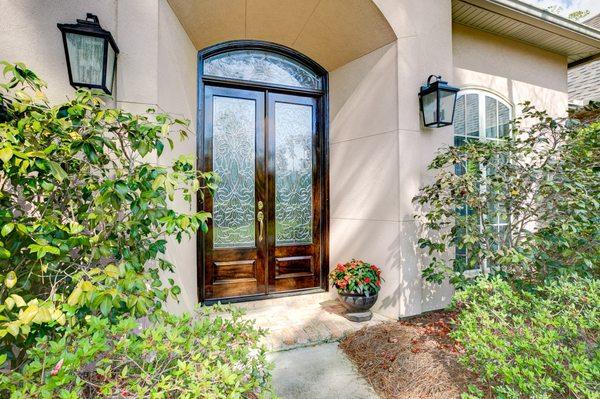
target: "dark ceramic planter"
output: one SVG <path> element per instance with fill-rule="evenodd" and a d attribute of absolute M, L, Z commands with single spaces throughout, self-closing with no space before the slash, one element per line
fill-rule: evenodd
<path fill-rule="evenodd" d="M 367 297 L 366 295 L 353 293 L 342 293 L 338 292 L 338 295 L 342 304 L 348 311 L 352 313 L 359 312 L 365 312 L 371 308 L 376 302 L 379 294 L 372 295 Z"/>

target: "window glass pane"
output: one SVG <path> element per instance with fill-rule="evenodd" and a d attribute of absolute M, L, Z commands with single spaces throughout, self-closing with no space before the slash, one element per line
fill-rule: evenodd
<path fill-rule="evenodd" d="M 237 50 L 229 52 L 218 54 L 209 58 L 204 61 L 203 70 L 204 75 L 210 75 L 220 77 L 298 87 L 321 89 L 321 79 L 313 72 L 299 63 L 282 55 L 258 50 Z"/>
<path fill-rule="evenodd" d="M 313 107 L 305 105 L 275 102 L 275 151 L 276 155 L 275 176 L 275 213 L 276 245 L 297 244 L 312 244 L 312 169 L 313 161 L 312 157 Z"/>
<path fill-rule="evenodd" d="M 498 138 L 497 127 L 497 100 L 487 96 L 485 98 L 485 130 L 487 138 Z"/>
<path fill-rule="evenodd" d="M 501 138 L 507 137 L 510 133 L 510 112 L 509 108 L 505 105 L 499 101 L 498 106 L 498 116 L 499 132 L 498 136 Z"/>
<path fill-rule="evenodd" d="M 477 94 L 466 94 L 466 108 L 465 115 L 466 123 L 465 130 L 467 135 L 475 136 L 479 136 L 479 100 Z"/>
<path fill-rule="evenodd" d="M 461 95 L 457 98 L 456 105 L 455 117 L 454 126 L 454 134 L 459 135 L 465 135 L 465 96 Z"/>
<path fill-rule="evenodd" d="M 255 121 L 256 105 L 254 100 L 214 96 L 213 101 L 213 169 L 222 179 L 214 196 L 213 215 L 213 239 L 215 248 L 255 247 L 255 240 Z"/>
<path fill-rule="evenodd" d="M 66 33 L 66 40 L 70 59 L 72 78 L 75 83 L 84 83 L 96 85 L 102 85 L 102 80 L 104 45 L 104 39 L 97 37 L 87 36 L 71 33 Z"/>

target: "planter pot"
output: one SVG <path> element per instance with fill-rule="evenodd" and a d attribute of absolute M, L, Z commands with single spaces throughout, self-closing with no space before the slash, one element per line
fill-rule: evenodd
<path fill-rule="evenodd" d="M 347 318 L 352 321 L 366 321 L 371 319 L 372 315 L 371 311 L 369 309 L 376 303 L 378 296 L 377 294 L 371 296 L 367 296 L 362 294 L 350 293 L 337 293 L 342 304 L 348 311 L 346 315 Z"/>

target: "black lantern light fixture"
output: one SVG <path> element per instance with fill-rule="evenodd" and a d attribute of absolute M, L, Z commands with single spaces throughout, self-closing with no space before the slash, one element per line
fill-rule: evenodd
<path fill-rule="evenodd" d="M 110 32 L 102 28 L 96 15 L 88 13 L 85 20 L 78 19 L 76 24 L 56 24 L 62 33 L 68 70 L 69 79 L 71 86 L 102 89 L 106 94 L 111 94 L 115 73 L 117 57 L 119 50 Z"/>
<path fill-rule="evenodd" d="M 441 80 L 441 76 L 434 75 L 430 75 L 426 85 L 422 85 L 419 93 L 420 105 L 420 109 L 425 127 L 435 127 L 435 128 L 452 125 L 454 116 L 457 93 L 460 89 L 449 85 L 446 81 Z M 437 79 L 432 83 L 432 78 Z"/>

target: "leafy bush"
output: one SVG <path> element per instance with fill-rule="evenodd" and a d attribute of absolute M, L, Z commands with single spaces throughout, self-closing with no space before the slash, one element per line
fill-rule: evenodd
<path fill-rule="evenodd" d="M 506 282 L 497 277 L 490 280 L 481 278 L 475 284 L 456 294 L 454 301 L 460 311 L 459 319 L 452 335 L 464 348 L 465 352 L 461 359 L 465 366 L 479 375 L 480 385 L 489 387 L 491 397 L 504 398 L 597 398 L 600 387 L 600 351 L 598 347 L 600 328 L 600 280 L 573 278 L 554 282 L 533 292 L 516 291 Z"/>
<path fill-rule="evenodd" d="M 0 390 L 4 397 L 15 399 L 41 399 L 52 398 L 71 399 L 94 398 L 226 398 L 271 397 L 269 365 L 265 358 L 265 351 L 257 342 L 263 333 L 255 328 L 251 322 L 240 319 L 240 312 L 216 307 L 209 310 L 203 308 L 193 317 L 186 315 L 179 317 L 166 315 L 150 328 L 141 328 L 133 318 L 123 318 L 112 326 L 106 318 L 90 317 L 85 323 L 67 327 L 61 340 L 52 341 L 45 337 L 38 338 L 37 345 L 28 351 L 29 362 L 20 373 L 0 374 Z"/>
<path fill-rule="evenodd" d="M 498 141 L 475 141 L 460 147 L 444 148 L 432 161 L 428 168 L 437 172 L 436 181 L 424 187 L 414 201 L 422 208 L 421 219 L 424 232 L 419 242 L 420 246 L 428 251 L 432 259 L 422 273 L 427 280 L 440 282 L 449 277 L 454 284 L 463 284 L 466 270 L 481 269 L 487 273 L 509 276 L 527 285 L 533 285 L 558 276 L 575 272 L 585 276 L 600 276 L 600 122 L 584 128 L 571 121 L 558 121 L 526 104 L 521 117 L 515 120 L 511 137 Z M 447 256 L 448 252 L 457 249 L 457 256 Z"/>
<path fill-rule="evenodd" d="M 176 297 L 180 290 L 171 278 L 168 286 L 163 286 L 159 273 L 172 270 L 174 266 L 162 258 L 166 248 L 165 236 L 170 235 L 179 240 L 201 228 L 206 231 L 209 214 L 204 212 L 179 213 L 172 209 L 171 202 L 178 195 L 190 204 L 194 194 L 202 195 L 203 187 L 214 188 L 214 175 L 196 171 L 194 158 L 183 156 L 164 166 L 155 164 L 166 144 L 173 145 L 169 133 L 174 125 L 185 126 L 185 122 L 150 110 L 148 115 L 135 115 L 120 109 L 107 108 L 100 94 L 84 90 L 77 91 L 74 98 L 63 104 L 51 106 L 42 93 L 45 83 L 23 65 L 3 63 L 7 83 L 0 84 L 0 253 L 0 353 L 6 353 L 12 361 L 12 367 L 20 367 L 27 349 L 38 337 L 60 335 L 65 326 L 74 326 L 90 315 L 102 315 L 116 323 L 119 315 L 141 316 L 147 314 L 154 315 L 168 295 Z"/>

